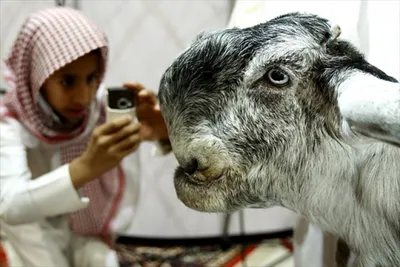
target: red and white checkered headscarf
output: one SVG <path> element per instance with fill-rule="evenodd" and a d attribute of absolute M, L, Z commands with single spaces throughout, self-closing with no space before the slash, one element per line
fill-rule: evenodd
<path fill-rule="evenodd" d="M 11 87 L 9 92 L 5 95 L 2 104 L 2 114 L 16 118 L 26 127 L 31 134 L 46 144 L 60 146 L 61 161 L 64 165 L 83 153 L 89 140 L 92 129 L 85 129 L 97 118 L 96 126 L 105 122 L 105 113 L 104 108 L 98 100 L 94 99 L 92 112 L 88 114 L 85 123 L 71 133 L 62 132 L 49 128 L 44 120 L 43 112 L 38 104 L 38 98 L 40 89 L 47 78 L 59 69 L 91 51 L 100 49 L 102 57 L 102 72 L 99 86 L 103 78 L 106 66 L 108 51 L 108 43 L 107 38 L 101 29 L 79 11 L 65 7 L 56 7 L 30 15 L 24 23 L 18 36 L 5 63 L 6 69 L 4 75 L 5 79 Z M 84 235 L 96 235 L 104 236 L 108 234 L 110 221 L 114 216 L 122 195 L 125 180 L 122 169 L 119 167 L 84 185 L 83 194 L 91 199 L 88 207 L 70 215 L 70 225 L 73 232 Z"/>

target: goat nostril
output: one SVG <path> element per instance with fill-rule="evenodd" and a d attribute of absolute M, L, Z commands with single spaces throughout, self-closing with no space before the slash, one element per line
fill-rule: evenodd
<path fill-rule="evenodd" d="M 193 159 L 186 164 L 187 165 L 182 166 L 183 169 L 185 173 L 189 174 L 190 175 L 194 174 L 197 170 L 198 166 L 198 161 L 195 159 Z"/>

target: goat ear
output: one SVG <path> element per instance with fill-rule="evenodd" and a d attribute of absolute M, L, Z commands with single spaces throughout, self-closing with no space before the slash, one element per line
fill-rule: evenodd
<path fill-rule="evenodd" d="M 352 132 L 364 136 L 395 145 L 400 147 L 400 86 L 398 82 L 391 82 L 383 80 L 371 75 L 363 73 L 353 73 L 350 77 L 343 82 L 339 88 L 338 93 L 338 103 L 340 111 L 345 123 L 349 126 Z"/>
<path fill-rule="evenodd" d="M 339 25 L 338 24 L 334 24 L 331 28 L 329 34 L 328 33 L 328 38 L 325 40 L 324 41 L 326 46 L 328 46 L 328 47 L 335 43 L 337 43 L 338 39 L 341 34 L 341 29 Z"/>

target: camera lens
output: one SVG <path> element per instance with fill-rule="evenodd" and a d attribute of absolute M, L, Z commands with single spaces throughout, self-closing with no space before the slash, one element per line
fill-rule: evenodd
<path fill-rule="evenodd" d="M 120 109 L 125 109 L 130 107 L 131 106 L 131 102 L 128 99 L 124 98 L 120 98 L 119 100 L 118 98 L 117 107 Z"/>

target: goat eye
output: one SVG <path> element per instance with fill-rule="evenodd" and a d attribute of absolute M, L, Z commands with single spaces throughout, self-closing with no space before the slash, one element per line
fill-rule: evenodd
<path fill-rule="evenodd" d="M 289 81 L 289 77 L 285 72 L 280 69 L 275 68 L 270 70 L 269 70 L 267 74 L 268 81 L 274 85 L 281 86 L 286 85 Z"/>

